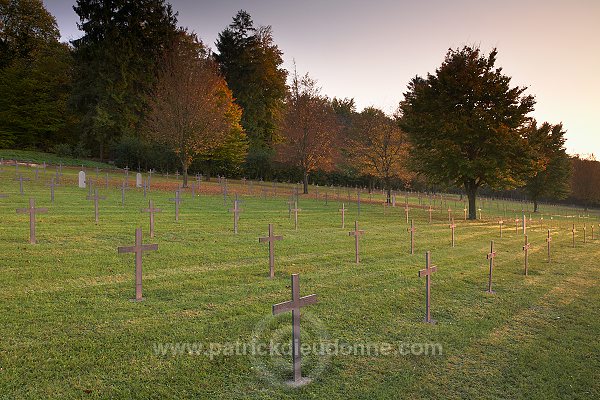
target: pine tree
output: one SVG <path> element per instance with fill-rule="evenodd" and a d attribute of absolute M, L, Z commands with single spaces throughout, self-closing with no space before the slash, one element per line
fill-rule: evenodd
<path fill-rule="evenodd" d="M 242 125 L 247 133 L 250 144 L 250 148 L 247 159 L 247 169 L 254 175 L 263 177 L 268 173 L 273 155 L 273 146 L 280 141 L 277 132 L 283 109 L 286 93 L 286 82 L 287 72 L 280 66 L 283 64 L 282 53 L 274 43 L 270 26 L 255 28 L 250 15 L 242 10 L 237 13 L 231 25 L 219 34 L 216 46 L 218 52 L 215 56 L 221 71 L 233 93 L 236 103 L 243 108 Z"/>
<path fill-rule="evenodd" d="M 80 19 L 79 28 L 85 33 L 81 38 L 73 41 L 75 62 L 75 82 L 71 101 L 81 118 L 79 130 L 82 137 L 100 158 L 104 158 L 107 149 L 124 135 L 139 136 L 141 123 L 147 108 L 148 97 L 156 81 L 157 63 L 177 32 L 177 18 L 170 5 L 163 0 L 112 0 L 108 1 L 88 0 L 78 0 L 74 8 Z"/>

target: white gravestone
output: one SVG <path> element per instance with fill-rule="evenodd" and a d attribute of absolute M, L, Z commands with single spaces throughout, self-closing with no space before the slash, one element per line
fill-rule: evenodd
<path fill-rule="evenodd" d="M 79 173 L 79 177 L 78 184 L 79 188 L 86 188 L 86 175 L 84 171 L 80 171 Z"/>
<path fill-rule="evenodd" d="M 136 188 L 141 188 L 142 186 L 142 182 L 143 180 L 142 175 L 141 173 L 137 173 L 136 176 Z"/>

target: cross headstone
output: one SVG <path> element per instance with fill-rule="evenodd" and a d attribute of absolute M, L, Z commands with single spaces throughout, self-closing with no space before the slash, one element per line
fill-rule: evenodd
<path fill-rule="evenodd" d="M 515 228 L 517 235 L 518 233 L 518 229 L 519 221 L 521 221 L 517 218 L 515 218 Z"/>
<path fill-rule="evenodd" d="M 15 210 L 18 213 L 28 213 L 30 218 L 30 244 L 36 244 L 36 238 L 35 219 L 36 213 L 44 213 L 48 212 L 48 208 L 35 208 L 35 199 L 30 197 L 29 202 L 29 207 Z"/>
<path fill-rule="evenodd" d="M 153 251 L 158 250 L 158 244 L 150 244 L 142 245 L 142 228 L 136 228 L 136 233 L 135 246 L 125 247 L 118 247 L 118 254 L 127 253 L 135 253 L 135 298 L 131 300 L 138 302 L 143 301 L 142 290 L 142 256 L 143 252 L 148 251 Z"/>
<path fill-rule="evenodd" d="M 139 172 L 137 173 L 136 174 L 136 188 L 141 188 L 143 183 L 143 178 L 141 173 Z"/>
<path fill-rule="evenodd" d="M 84 171 L 80 171 L 78 175 L 78 187 L 81 188 L 86 188 L 86 175 Z"/>
<path fill-rule="evenodd" d="M 479 220 L 482 220 L 482 209 L 480 208 L 478 209 L 479 213 Z"/>
<path fill-rule="evenodd" d="M 145 212 L 149 213 L 150 219 L 150 238 L 154 238 L 154 225 L 155 220 L 154 215 L 157 212 L 162 212 L 162 210 L 154 207 L 153 202 L 152 200 L 149 200 L 149 204 L 148 208 L 142 209 L 141 212 Z"/>
<path fill-rule="evenodd" d="M 552 262 L 551 261 L 551 243 L 552 239 L 550 229 L 548 229 L 547 234 L 546 243 L 547 241 L 547 251 L 548 263 Z"/>
<path fill-rule="evenodd" d="M 360 260 L 359 253 L 359 239 L 361 235 L 365 233 L 364 230 L 359 230 L 358 227 L 358 221 L 355 221 L 355 227 L 354 231 L 349 232 L 349 236 L 354 236 L 355 240 L 355 260 L 356 264 L 359 264 Z"/>
<path fill-rule="evenodd" d="M 292 311 L 292 334 L 292 350 L 293 368 L 294 384 L 297 386 L 307 382 L 306 380 L 303 380 L 301 373 L 301 349 L 300 322 L 301 308 L 313 304 L 317 303 L 317 296 L 313 294 L 304 297 L 300 297 L 299 274 L 292 274 L 291 278 L 292 300 L 286 302 L 273 305 L 272 310 L 273 315 L 277 315 L 285 312 Z"/>
<path fill-rule="evenodd" d="M 413 255 L 414 253 L 414 234 L 416 230 L 415 229 L 414 225 L 414 221 L 415 220 L 411 219 L 411 227 L 406 230 L 409 232 L 410 232 L 410 254 Z"/>
<path fill-rule="evenodd" d="M 488 289 L 486 292 L 493 295 L 494 291 L 492 289 L 492 279 L 494 264 L 494 260 L 497 254 L 494 250 L 494 243 L 495 242 L 491 241 L 490 253 L 487 254 L 487 258 L 489 261 L 489 272 Z"/>
<path fill-rule="evenodd" d="M 143 181 L 143 195 L 145 199 L 147 195 L 148 183 L 148 178 L 144 180 Z"/>
<path fill-rule="evenodd" d="M 452 247 L 455 247 L 455 230 L 456 226 L 454 222 L 454 219 L 452 219 L 452 221 L 450 225 L 451 233 L 451 241 Z"/>
<path fill-rule="evenodd" d="M 151 177 L 153 173 L 154 173 L 156 172 L 152 169 L 151 168 L 148 172 L 148 190 L 150 190 L 151 182 Z"/>
<path fill-rule="evenodd" d="M 524 265 L 525 263 L 525 274 L 527 277 L 528 273 L 528 256 L 529 250 L 531 247 L 530 243 L 528 241 L 528 237 L 529 236 L 525 235 L 525 245 L 524 243 L 523 249 L 525 256 Z"/>
<path fill-rule="evenodd" d="M 337 211 L 341 212 L 342 220 L 342 228 L 345 228 L 345 211 L 346 213 L 345 205 L 346 204 L 342 203 L 342 208 Z"/>
<path fill-rule="evenodd" d="M 180 196 L 180 190 L 176 190 L 175 194 L 175 198 L 170 198 L 169 201 L 174 201 L 175 203 L 175 211 L 176 221 L 180 220 L 179 219 L 179 210 L 182 199 Z"/>
<path fill-rule="evenodd" d="M 437 267 L 432 265 L 431 264 L 431 252 L 427 250 L 426 255 L 426 268 L 419 271 L 418 275 L 420 278 L 425 277 L 426 279 L 426 309 L 425 318 L 424 322 L 432 324 L 436 324 L 436 321 L 431 319 L 430 310 L 431 279 L 433 273 L 437 272 Z"/>
<path fill-rule="evenodd" d="M 98 195 L 98 190 L 96 187 L 95 191 L 95 195 L 93 196 L 88 195 L 86 198 L 88 200 L 92 200 L 94 201 L 95 215 L 95 223 L 98 224 L 99 220 L 99 200 L 103 200 L 107 198 L 106 197 Z"/>
<path fill-rule="evenodd" d="M 239 207 L 238 201 L 237 198 L 234 202 L 234 208 L 229 210 L 229 212 L 233 212 L 234 216 L 234 233 L 237 234 L 238 232 L 238 226 L 239 214 L 242 210 Z"/>
<path fill-rule="evenodd" d="M 588 226 L 584 225 L 583 230 L 583 242 L 585 245 L 586 241 L 586 233 L 587 227 Z"/>
<path fill-rule="evenodd" d="M 274 236 L 272 224 L 268 224 L 268 236 L 259 238 L 259 243 L 269 242 L 269 258 L 270 278 L 274 278 L 274 245 L 275 241 L 283 240 L 283 236 Z"/>
<path fill-rule="evenodd" d="M 128 188 L 127 187 L 126 181 L 123 181 L 121 186 L 122 202 L 122 206 L 124 206 L 125 202 L 125 192 Z"/>
<path fill-rule="evenodd" d="M 294 211 L 295 230 L 297 230 L 298 226 L 298 212 L 302 210 L 300 209 L 298 209 L 297 202 L 298 201 L 294 202 L 294 208 L 290 211 Z"/>
<path fill-rule="evenodd" d="M 24 193 L 23 186 L 23 182 L 26 181 L 30 181 L 30 179 L 29 178 L 25 178 L 21 175 L 19 175 L 19 178 L 15 178 L 15 180 L 19 181 L 19 186 L 20 194 L 23 195 Z"/>
<path fill-rule="evenodd" d="M 129 170 L 130 170 L 128 166 L 127 165 L 124 169 L 125 175 L 125 181 L 128 187 L 128 178 Z"/>
<path fill-rule="evenodd" d="M 452 218 L 452 209 L 450 208 L 449 207 L 447 211 L 448 213 L 448 222 L 450 222 Z"/>

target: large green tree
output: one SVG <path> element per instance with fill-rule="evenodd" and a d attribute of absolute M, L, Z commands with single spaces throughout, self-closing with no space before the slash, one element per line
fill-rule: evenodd
<path fill-rule="evenodd" d="M 81 117 L 80 134 L 87 144 L 100 158 L 104 158 L 107 148 L 119 140 L 123 135 L 138 136 L 142 120 L 147 108 L 148 97 L 156 81 L 159 61 L 168 44 L 172 42 L 177 30 L 177 18 L 170 5 L 163 0 L 78 0 L 74 8 L 80 20 L 78 25 L 83 34 L 81 38 L 73 41 L 75 64 L 75 79 L 72 101 L 74 107 Z"/>
<path fill-rule="evenodd" d="M 0 147 L 16 147 L 25 148 L 32 147 L 46 149 L 56 142 L 69 141 L 67 132 L 70 119 L 66 104 L 71 85 L 72 60 L 68 46 L 59 42 L 60 37 L 55 18 L 45 9 L 41 0 L 0 0 Z"/>
<path fill-rule="evenodd" d="M 400 124 L 412 143 L 412 160 L 415 171 L 427 177 L 432 183 L 453 184 L 464 187 L 469 200 L 469 219 L 476 219 L 476 197 L 479 187 L 486 186 L 497 189 L 515 188 L 524 184 L 525 178 L 534 172 L 536 166 L 535 157 L 528 142 L 526 125 L 531 119 L 527 116 L 534 108 L 535 101 L 533 96 L 524 94 L 526 87 L 511 87 L 511 78 L 503 74 L 501 68 L 495 67 L 497 50 L 493 50 L 485 57 L 478 48 L 466 47 L 461 49 L 449 50 L 444 61 L 434 74 L 428 74 L 426 78 L 416 77 L 412 79 L 400 105 Z"/>
<path fill-rule="evenodd" d="M 250 15 L 243 10 L 238 12 L 229 26 L 219 34 L 216 44 L 218 53 L 214 55 L 238 105 L 243 109 L 242 125 L 247 133 L 250 145 L 247 161 L 247 169 L 252 175 L 264 177 L 270 169 L 274 146 L 280 139 L 277 134 L 287 92 L 286 85 L 287 72 L 283 67 L 282 53 L 274 43 L 270 26 L 255 28 Z"/>
<path fill-rule="evenodd" d="M 569 195 L 570 191 L 570 178 L 572 167 L 572 162 L 566 152 L 564 145 L 566 140 L 564 137 L 565 133 L 562 124 L 552 125 L 546 122 L 538 127 L 535 119 L 529 128 L 530 132 L 528 136 L 530 145 L 537 154 L 537 159 L 539 166 L 539 171 L 535 174 L 527 178 L 524 189 L 530 199 L 534 204 L 534 212 L 538 211 L 538 200 L 542 198 L 563 199 Z"/>

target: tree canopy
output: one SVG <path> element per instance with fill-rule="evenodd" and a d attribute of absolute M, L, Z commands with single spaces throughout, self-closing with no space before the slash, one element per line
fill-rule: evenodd
<path fill-rule="evenodd" d="M 434 74 L 428 74 L 426 78 L 416 77 L 409 83 L 405 98 L 400 104 L 400 126 L 408 133 L 412 146 L 411 156 L 414 170 L 435 183 L 463 186 L 469 198 L 469 215 L 471 219 L 476 219 L 476 195 L 479 187 L 486 186 L 496 189 L 514 188 L 524 184 L 525 178 L 535 172 L 535 160 L 527 139 L 526 125 L 531 119 L 527 116 L 534 108 L 535 101 L 533 96 L 524 94 L 526 87 L 511 87 L 511 78 L 503 74 L 502 69 L 495 67 L 497 53 L 495 49 L 487 56 L 481 54 L 479 48 L 465 47 L 461 49 L 449 50 L 444 61 Z"/>
<path fill-rule="evenodd" d="M 218 73 L 217 67 L 202 44 L 195 36 L 182 31 L 175 39 L 163 57 L 156 84 L 149 102 L 149 109 L 145 122 L 145 131 L 149 138 L 164 144 L 174 151 L 178 158 L 183 171 L 184 187 L 187 186 L 187 171 L 191 163 L 200 156 L 207 158 L 215 157 L 238 161 L 245 155 L 245 135 L 240 124 L 241 110 L 233 101 L 233 97 L 224 80 Z"/>
<path fill-rule="evenodd" d="M 80 117 L 79 133 L 83 139 L 99 158 L 104 158 L 107 147 L 117 142 L 124 135 L 135 136 L 139 135 L 140 125 L 147 107 L 147 100 L 156 80 L 158 62 L 177 31 L 177 18 L 170 5 L 163 0 L 116 0 L 108 1 L 86 0 L 78 0 L 74 8 L 80 19 L 79 28 L 84 32 L 81 38 L 73 41 L 75 64 L 75 79 L 71 102 Z"/>
<path fill-rule="evenodd" d="M 255 28 L 251 17 L 246 11 L 240 10 L 230 25 L 219 34 L 216 44 L 217 52 L 215 56 L 221 71 L 234 95 L 236 103 L 243 109 L 242 124 L 247 133 L 250 144 L 247 169 L 256 176 L 263 176 L 268 172 L 273 153 L 273 147 L 280 139 L 277 134 L 287 92 L 286 84 L 287 72 L 283 67 L 282 53 L 274 42 L 270 26 Z"/>

